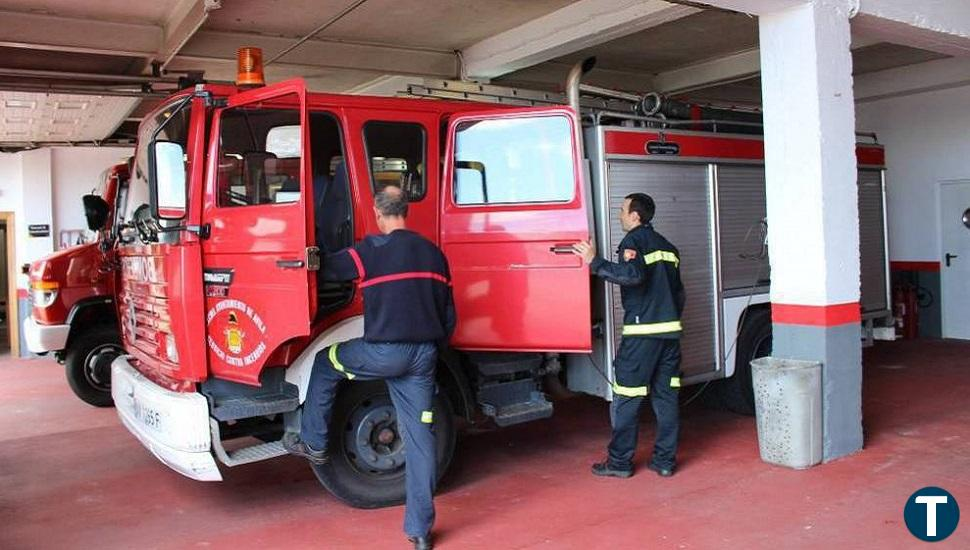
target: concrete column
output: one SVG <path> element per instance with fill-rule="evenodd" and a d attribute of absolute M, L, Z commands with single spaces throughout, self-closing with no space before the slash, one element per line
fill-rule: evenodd
<path fill-rule="evenodd" d="M 774 334 L 773 357 L 820 361 L 823 366 L 823 456 L 826 462 L 857 451 L 862 447 L 861 411 L 860 280 L 855 145 L 855 124 L 849 23 L 851 0 L 818 0 L 759 17 L 764 115 L 767 187 L 768 237 L 772 276 L 771 297 Z"/>

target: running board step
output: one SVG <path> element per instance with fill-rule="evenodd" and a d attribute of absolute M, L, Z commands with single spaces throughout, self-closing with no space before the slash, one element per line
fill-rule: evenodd
<path fill-rule="evenodd" d="M 287 452 L 280 441 L 275 441 L 242 448 L 234 451 L 229 451 L 224 458 L 219 457 L 226 465 L 232 467 L 275 458 L 287 454 Z"/>
<path fill-rule="evenodd" d="M 553 404 L 545 399 L 505 406 L 500 409 L 493 417 L 497 425 L 504 427 L 540 419 L 551 417 L 553 413 Z"/>
<path fill-rule="evenodd" d="M 236 397 L 216 400 L 211 409 L 212 416 L 219 420 L 223 421 L 264 416 L 294 411 L 300 405 L 296 387 L 291 384 L 285 384 L 278 393 Z"/>
<path fill-rule="evenodd" d="M 219 460 L 227 466 L 232 467 L 267 460 L 288 454 L 284 448 L 281 441 L 262 443 L 228 451 L 222 445 L 218 423 L 215 419 L 210 419 L 210 423 L 212 438 L 212 449 Z"/>

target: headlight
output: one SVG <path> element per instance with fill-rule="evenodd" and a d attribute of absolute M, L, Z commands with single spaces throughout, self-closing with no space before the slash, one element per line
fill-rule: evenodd
<path fill-rule="evenodd" d="M 57 297 L 59 286 L 58 282 L 46 281 L 32 281 L 30 284 L 30 298 L 33 306 L 40 308 L 46 308 L 53 304 Z"/>

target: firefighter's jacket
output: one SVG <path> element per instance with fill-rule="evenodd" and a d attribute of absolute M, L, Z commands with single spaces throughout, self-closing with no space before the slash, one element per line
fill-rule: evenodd
<path fill-rule="evenodd" d="M 677 249 L 648 223 L 637 227 L 628 232 L 617 249 L 618 262 L 614 263 L 598 257 L 593 260 L 590 267 L 592 273 L 621 286 L 621 295 L 624 312 L 624 322 L 622 334 L 626 336 L 645 336 L 661 338 L 680 338 L 682 329 L 681 318 L 685 301 L 684 289 L 680 276 L 680 255 Z"/>
<path fill-rule="evenodd" d="M 322 266 L 324 280 L 333 281 L 359 280 L 364 302 L 364 340 L 373 343 L 406 342 L 410 343 L 431 342 L 446 343 L 456 324 L 451 278 L 447 260 L 438 247 L 417 233 L 401 228 L 387 235 L 369 235 L 353 247 L 327 256 Z"/>

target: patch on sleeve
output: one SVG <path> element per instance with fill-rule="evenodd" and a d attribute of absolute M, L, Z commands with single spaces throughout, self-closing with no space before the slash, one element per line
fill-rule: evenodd
<path fill-rule="evenodd" d="M 625 261 L 631 261 L 637 258 L 637 251 L 633 249 L 624 249 L 623 253 L 623 257 Z"/>

